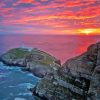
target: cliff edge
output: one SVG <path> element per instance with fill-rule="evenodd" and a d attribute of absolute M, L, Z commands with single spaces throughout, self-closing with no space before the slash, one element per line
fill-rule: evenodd
<path fill-rule="evenodd" d="M 92 45 L 88 47 L 87 52 L 86 52 L 81 55 L 68 60 L 62 65 L 62 67 L 57 70 L 56 71 L 45 75 L 45 77 L 38 82 L 36 86 L 32 89 L 32 92 L 44 100 L 100 100 L 100 41 L 99 43 L 93 44 Z"/>
<path fill-rule="evenodd" d="M 87 48 L 87 51 L 81 55 L 68 60 L 61 66 L 60 63 L 60 61 L 54 57 L 42 51 L 35 48 L 18 48 L 12 49 L 0 56 L 0 60 L 6 64 L 12 66 L 20 66 L 25 69 L 31 72 L 35 75 L 42 78 L 37 84 L 34 88 L 31 89 L 32 93 L 44 100 L 100 100 L 100 41 L 99 43 L 93 44 Z"/>

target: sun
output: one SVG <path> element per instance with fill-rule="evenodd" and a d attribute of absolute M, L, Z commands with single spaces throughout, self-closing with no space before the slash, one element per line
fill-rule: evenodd
<path fill-rule="evenodd" d="M 85 29 L 84 28 L 83 33 L 87 35 L 92 34 L 94 30 L 92 29 Z"/>
<path fill-rule="evenodd" d="M 80 34 L 91 35 L 96 34 L 100 34 L 100 28 L 87 28 L 85 29 L 78 29 L 77 33 L 78 32 Z"/>

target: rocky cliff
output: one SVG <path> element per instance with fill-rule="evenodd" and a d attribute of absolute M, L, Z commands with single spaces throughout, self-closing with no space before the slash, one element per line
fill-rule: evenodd
<path fill-rule="evenodd" d="M 49 73 L 46 74 L 44 78 L 40 80 L 37 84 L 32 90 L 32 92 L 44 100 L 100 100 L 100 43 L 96 43 L 98 44 L 92 44 L 92 45 L 88 47 L 87 51 L 81 55 L 68 60 L 63 64 L 61 68 L 58 69 L 53 72 Z M 55 66 L 56 68 L 56 65 Z"/>
<path fill-rule="evenodd" d="M 34 49 L 26 48 L 17 48 L 9 50 L 8 52 L 0 56 L 0 60 L 4 62 L 5 64 L 9 65 L 14 66 L 18 65 L 31 72 L 35 75 L 39 77 L 43 77 L 31 91 L 36 95 L 42 99 L 45 100 L 100 100 L 100 43 L 95 43 L 97 44 L 92 44 L 92 45 L 88 47 L 87 51 L 81 55 L 68 60 L 62 65 L 62 68 L 60 65 L 60 61 L 58 60 L 54 57 L 46 53 L 35 48 Z"/>
<path fill-rule="evenodd" d="M 31 72 L 35 75 L 39 77 L 42 77 L 47 73 L 53 72 L 51 71 L 58 69 L 56 68 L 60 67 L 60 61 L 54 57 L 48 54 L 47 53 L 40 50 L 36 48 L 29 48 L 23 47 L 25 48 L 15 48 L 10 50 L 4 54 L 3 53 L 0 57 L 0 61 L 4 62 L 6 64 L 12 66 L 19 66 L 23 67 L 23 69 Z M 58 67 L 53 66 L 55 65 Z"/>

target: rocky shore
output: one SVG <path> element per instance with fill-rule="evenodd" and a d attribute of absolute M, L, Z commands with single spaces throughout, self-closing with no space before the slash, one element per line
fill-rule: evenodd
<path fill-rule="evenodd" d="M 43 51 L 40 50 L 36 48 L 31 48 L 26 47 L 22 48 L 15 48 L 8 51 L 0 56 L 0 61 L 1 61 L 5 64 L 9 65 L 10 66 L 20 66 L 23 70 L 28 71 L 32 73 L 36 76 L 41 77 L 39 78 L 45 77 L 43 76 L 47 73 L 53 72 L 52 71 L 57 69 L 61 66 L 60 64 L 60 60 L 59 60 Z M 54 66 L 56 65 L 56 67 L 52 67 Z"/>
<path fill-rule="evenodd" d="M 37 49 L 33 49 L 17 48 L 10 50 L 6 53 L 2 55 L 1 54 L 0 60 L 9 65 L 19 65 L 24 68 L 28 70 L 38 77 L 43 77 L 31 91 L 36 95 L 42 99 L 45 100 L 100 100 L 100 41 L 99 43 L 93 44 L 92 45 L 88 47 L 87 51 L 81 55 L 68 60 L 61 66 L 60 63 L 60 61 L 54 57 L 44 52 Z"/>

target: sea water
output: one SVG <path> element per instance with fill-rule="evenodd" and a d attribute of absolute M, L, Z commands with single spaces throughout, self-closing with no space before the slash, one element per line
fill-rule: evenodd
<path fill-rule="evenodd" d="M 25 46 L 33 48 L 37 48 L 42 50 L 52 55 L 61 60 L 61 61 L 63 64 L 66 60 L 81 54 L 81 53 L 85 52 L 88 46 L 92 44 L 100 41 L 100 35 L 93 35 L 95 36 L 87 35 L 33 35 L 17 34 L 15 35 L 10 34 L 6 35 L 0 35 L 0 54 L 1 54 L 12 48 L 20 47 Z"/>
<path fill-rule="evenodd" d="M 8 67 L 10 66 L 7 66 L 1 62 L 0 63 L 0 100 L 36 100 L 36 99 L 29 90 L 30 88 L 34 87 L 39 79 L 40 78 L 38 78 L 34 76 L 30 73 L 29 72 L 25 72 L 21 71 L 20 67 L 16 66 L 17 67 L 12 66 Z"/>
<path fill-rule="evenodd" d="M 96 36 L 80 36 L 74 35 L 76 36 L 62 35 L 0 35 L 0 54 L 1 54 L 12 48 L 14 48 L 22 46 L 26 46 L 34 48 L 38 48 L 49 53 L 62 61 L 63 64 L 67 59 L 68 59 L 78 55 L 86 51 L 86 50 L 89 45 L 100 41 L 100 35 Z M 34 96 L 32 96 L 32 94 L 29 90 L 29 88 L 35 87 L 34 86 L 38 81 L 40 79 L 34 76 L 30 73 L 29 72 L 25 72 L 21 71 L 21 70 L 17 65 L 16 67 L 12 66 L 7 66 L 0 62 L 0 100 L 35 100 L 39 99 Z"/>

